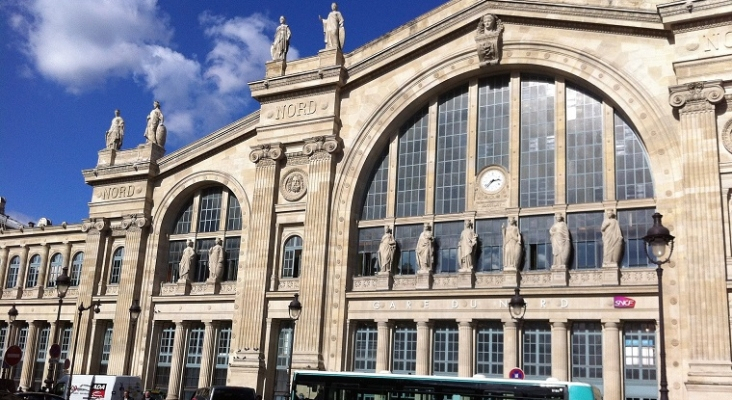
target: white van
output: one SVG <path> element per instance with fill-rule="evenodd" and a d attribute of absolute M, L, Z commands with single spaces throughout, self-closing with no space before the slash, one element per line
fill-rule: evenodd
<path fill-rule="evenodd" d="M 143 400 L 143 388 L 141 378 L 136 376 L 94 375 L 73 375 L 71 384 L 69 388 L 69 400 L 122 400 L 124 391 L 128 390 L 132 398 L 138 400 Z M 68 379 L 68 375 L 60 379 L 54 391 L 63 393 L 65 389 Z"/>

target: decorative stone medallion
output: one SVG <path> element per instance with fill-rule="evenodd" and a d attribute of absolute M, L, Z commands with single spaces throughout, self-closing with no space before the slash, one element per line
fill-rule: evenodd
<path fill-rule="evenodd" d="M 722 130 L 722 141 L 725 148 L 728 152 L 732 153 L 732 119 L 730 119 L 725 125 L 723 129 Z"/>
<path fill-rule="evenodd" d="M 298 169 L 294 169 L 285 175 L 280 182 L 280 189 L 284 198 L 289 201 L 298 201 L 307 193 L 307 176 L 305 172 Z"/>

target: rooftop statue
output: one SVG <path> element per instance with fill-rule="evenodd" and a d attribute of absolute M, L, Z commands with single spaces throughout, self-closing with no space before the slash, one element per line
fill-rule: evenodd
<path fill-rule="evenodd" d="M 124 121 L 120 115 L 120 110 L 115 110 L 115 116 L 112 120 L 110 128 L 106 133 L 106 149 L 111 149 L 118 150 L 122 147 L 125 126 Z"/>
<path fill-rule="evenodd" d="M 271 52 L 272 60 L 276 61 L 281 60 L 285 60 L 289 49 L 289 44 L 291 36 L 291 31 L 289 27 L 286 23 L 285 17 L 281 15 L 280 20 L 280 24 L 276 30 L 273 43 L 271 47 Z"/>
<path fill-rule="evenodd" d="M 154 143 L 162 147 L 164 147 L 166 139 L 167 133 L 164 123 L 164 117 L 160 109 L 160 103 L 155 100 L 153 109 L 147 117 L 147 125 L 144 136 L 147 140 L 147 143 Z"/>
<path fill-rule="evenodd" d="M 325 47 L 325 49 L 341 49 L 342 51 L 345 41 L 345 35 L 344 20 L 341 13 L 338 11 L 338 7 L 336 3 L 332 3 L 331 8 L 332 10 L 326 19 L 323 19 L 320 15 L 319 18 L 323 24 Z"/>

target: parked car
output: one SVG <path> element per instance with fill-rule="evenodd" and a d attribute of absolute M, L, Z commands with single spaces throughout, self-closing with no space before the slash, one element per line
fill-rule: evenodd
<path fill-rule="evenodd" d="M 210 387 L 206 387 L 197 389 L 192 399 L 193 400 L 255 400 L 256 394 L 255 390 L 249 387 L 231 386 L 214 386 Z"/>
<path fill-rule="evenodd" d="M 14 394 L 21 399 L 26 400 L 65 400 L 65 398 L 59 395 L 43 392 L 18 392 Z"/>

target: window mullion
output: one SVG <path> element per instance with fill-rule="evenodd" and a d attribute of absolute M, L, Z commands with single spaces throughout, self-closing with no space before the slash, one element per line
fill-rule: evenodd
<path fill-rule="evenodd" d="M 566 172 L 567 147 L 566 144 L 566 89 L 565 80 L 558 76 L 555 80 L 555 146 L 555 170 L 554 174 L 555 178 L 555 199 L 554 203 L 558 205 L 566 204 L 567 177 Z"/>
<path fill-rule="evenodd" d="M 428 215 L 434 214 L 435 202 L 435 193 L 434 189 L 436 179 L 435 172 L 437 139 L 438 111 L 438 98 L 433 98 L 430 102 L 428 110 L 428 127 L 427 150 L 426 180 L 425 195 L 425 214 Z"/>
<path fill-rule="evenodd" d="M 399 137 L 398 132 L 392 132 L 390 137 L 388 168 L 387 194 L 386 217 L 389 218 L 393 218 L 396 214 L 396 202 L 398 162 Z"/>
<path fill-rule="evenodd" d="M 615 160 L 615 153 L 614 110 L 612 106 L 605 102 L 602 103 L 603 117 L 603 165 L 604 187 L 604 201 L 611 201 L 616 199 Z"/>
<path fill-rule="evenodd" d="M 521 81 L 519 72 L 512 72 L 510 82 L 510 103 L 509 124 L 510 128 L 509 149 L 509 155 L 513 154 L 510 149 L 520 149 L 520 123 L 513 123 L 521 112 Z M 509 188 L 510 192 L 509 199 L 509 207 L 516 208 L 519 206 L 520 172 L 520 164 L 519 151 L 509 158 L 509 166 L 510 178 Z"/>
<path fill-rule="evenodd" d="M 478 80 L 474 79 L 469 82 L 468 95 L 468 113 L 467 136 L 466 173 L 465 181 L 466 183 L 466 199 L 465 210 L 474 210 L 474 197 L 475 178 L 477 174 L 476 167 L 477 141 L 478 107 Z"/>

